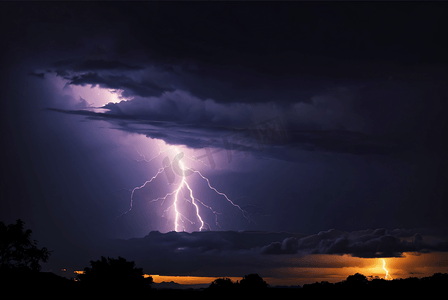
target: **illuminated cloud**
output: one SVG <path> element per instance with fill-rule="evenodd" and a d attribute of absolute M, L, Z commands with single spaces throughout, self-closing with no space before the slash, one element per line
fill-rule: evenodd
<path fill-rule="evenodd" d="M 55 108 L 49 108 L 55 111 L 71 114 L 83 115 L 92 120 L 103 120 L 112 123 L 114 128 L 128 132 L 142 134 L 152 138 L 162 139 L 166 142 L 173 145 L 183 145 L 194 149 L 207 147 L 226 148 L 225 139 L 230 143 L 227 149 L 236 149 L 242 151 L 248 151 L 260 156 L 270 157 L 277 157 L 288 160 L 294 160 L 294 155 L 286 154 L 296 151 L 319 151 L 331 153 L 370 154 L 390 154 L 402 150 L 395 143 L 377 136 L 355 131 L 330 129 L 309 129 L 301 124 L 294 124 L 285 112 L 280 111 L 272 117 L 258 118 L 252 107 L 244 104 L 232 104 L 228 105 L 218 104 L 211 100 L 203 101 L 185 92 L 165 92 L 161 97 L 144 99 L 140 97 L 117 103 L 110 103 L 102 107 L 107 111 L 102 113 L 80 110 L 63 110 Z"/>

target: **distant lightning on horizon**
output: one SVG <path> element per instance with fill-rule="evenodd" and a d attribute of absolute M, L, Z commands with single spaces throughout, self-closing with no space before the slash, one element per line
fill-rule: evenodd
<path fill-rule="evenodd" d="M 391 278 L 389 279 L 393 279 L 389 274 L 388 270 L 386 268 L 386 263 L 384 259 L 382 259 L 383 263 L 383 270 L 386 272 L 385 279 L 388 279 L 389 276 Z"/>
<path fill-rule="evenodd" d="M 218 215 L 223 215 L 216 211 L 210 206 L 205 203 L 194 196 L 193 190 L 192 186 L 188 183 L 187 178 L 190 175 L 197 174 L 206 182 L 209 189 L 213 191 L 218 195 L 225 198 L 230 204 L 240 210 L 246 220 L 251 221 L 249 213 L 233 201 L 224 193 L 219 191 L 211 185 L 210 180 L 199 171 L 186 166 L 181 159 L 185 156 L 182 151 L 181 153 L 177 147 L 172 146 L 170 149 L 174 149 L 177 154 L 171 163 L 166 157 L 163 165 L 149 180 L 145 181 L 142 185 L 134 187 L 131 191 L 129 209 L 120 215 L 119 218 L 132 210 L 133 206 L 135 191 L 142 189 L 152 182 L 163 172 L 167 172 L 167 177 L 171 176 L 175 178 L 172 169 L 181 176 L 181 180 L 177 187 L 172 191 L 160 197 L 153 199 L 149 202 L 156 202 L 162 200 L 162 204 L 169 197 L 173 197 L 173 202 L 165 211 L 172 209 L 174 210 L 174 222 L 173 227 L 176 232 L 185 230 L 185 226 L 181 224 L 186 221 L 192 224 L 199 223 L 198 230 L 200 231 L 212 228 L 206 221 L 201 214 L 200 209 L 198 204 L 211 211 L 215 216 L 215 222 L 216 226 L 220 227 L 218 220 Z M 196 220 L 190 220 L 180 207 L 180 202 L 183 200 L 191 204 L 194 208 L 194 212 Z M 141 154 L 137 150 L 137 154 L 145 159 L 139 161 L 144 161 L 148 163 L 158 157 L 169 149 L 160 150 L 156 156 L 148 160 Z"/>

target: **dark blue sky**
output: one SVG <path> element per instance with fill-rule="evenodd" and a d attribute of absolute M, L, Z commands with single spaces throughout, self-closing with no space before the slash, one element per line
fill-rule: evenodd
<path fill-rule="evenodd" d="M 447 139 L 447 3 L 158 3 L 1 3 L 1 89 L 2 171 L 0 219 L 9 224 L 19 217 L 35 232 L 37 240 L 48 248 L 84 254 L 96 242 L 109 238 L 142 237 L 154 230 L 165 232 L 174 230 L 173 198 L 149 202 L 174 190 L 182 181 L 179 175 L 160 174 L 153 182 L 134 192 L 131 211 L 131 191 L 158 173 L 166 156 L 171 163 L 177 153 L 184 152 L 183 162 L 209 178 L 211 185 L 228 196 L 235 205 L 208 188 L 197 172 L 186 178 L 198 200 L 201 214 L 210 230 L 233 230 L 282 231 L 312 234 L 333 228 L 344 232 L 378 228 L 446 232 L 448 207 L 446 199 Z M 194 205 L 183 200 L 183 230 L 197 232 L 199 220 L 194 218 Z M 187 158 L 202 156 L 202 163 Z M 212 161 L 204 154 L 214 152 Z"/>

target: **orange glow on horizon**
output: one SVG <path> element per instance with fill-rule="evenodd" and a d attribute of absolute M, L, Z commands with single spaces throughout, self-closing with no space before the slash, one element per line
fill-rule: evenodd
<path fill-rule="evenodd" d="M 344 281 L 350 275 L 357 273 L 363 274 L 370 280 L 376 278 L 380 278 L 385 279 L 385 271 L 383 264 L 387 267 L 388 274 L 387 279 L 402 279 L 411 277 L 415 277 L 419 278 L 431 276 L 435 273 L 448 273 L 448 253 L 438 252 L 432 253 L 403 253 L 403 257 L 371 258 L 364 258 L 354 257 L 347 255 L 332 255 L 322 254 L 308 255 L 301 257 L 280 257 L 276 260 L 278 263 L 289 264 L 290 267 L 271 269 L 270 272 L 272 277 L 265 280 L 272 285 L 301 285 L 323 281 L 327 281 L 332 283 Z"/>
<path fill-rule="evenodd" d="M 179 284 L 189 285 L 200 284 L 210 284 L 216 279 L 221 278 L 226 276 L 217 277 L 197 276 L 171 276 L 155 275 L 151 275 L 145 274 L 144 277 L 146 278 L 150 276 L 153 278 L 154 283 L 170 282 L 172 281 Z M 241 277 L 226 277 L 228 278 L 235 282 L 241 279 Z"/>
<path fill-rule="evenodd" d="M 262 277 L 270 286 L 281 285 L 300 285 L 322 281 L 326 281 L 334 283 L 345 280 L 348 276 L 356 273 L 360 273 L 366 276 L 370 279 L 377 278 L 385 278 L 385 272 L 383 268 L 383 261 L 387 263 L 389 271 L 388 278 L 392 278 L 391 273 L 396 272 L 400 273 L 400 269 L 394 269 L 397 264 L 396 260 L 405 259 L 404 257 L 400 258 L 358 258 L 345 255 L 341 256 L 337 255 L 309 255 L 298 259 L 305 260 L 307 266 L 295 267 L 286 267 L 273 270 L 273 277 Z M 223 276 L 217 277 L 195 276 L 175 276 L 149 275 L 145 274 L 145 277 L 151 276 L 155 283 L 168 282 L 173 282 L 184 285 L 205 284 L 209 284 L 216 279 L 226 277 L 235 282 L 240 280 L 244 276 L 238 277 L 233 277 Z M 413 257 L 408 257 L 408 260 L 416 259 Z M 401 278 L 412 277 L 410 276 L 402 276 Z M 424 276 L 430 276 L 434 273 L 432 273 Z"/>

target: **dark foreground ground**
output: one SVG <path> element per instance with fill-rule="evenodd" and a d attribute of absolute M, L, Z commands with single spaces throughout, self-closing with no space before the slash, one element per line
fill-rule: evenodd
<path fill-rule="evenodd" d="M 361 274 L 351 275 L 346 280 L 334 284 L 326 282 L 322 282 L 306 285 L 300 288 L 277 288 L 269 287 L 264 289 L 256 288 L 243 288 L 236 286 L 200 289 L 172 290 L 167 289 L 141 288 L 115 285 L 87 286 L 82 283 L 64 278 L 51 273 L 39 273 L 31 275 L 23 276 L 1 274 L 0 282 L 0 299 L 23 297 L 37 297 L 74 299 L 75 298 L 97 298 L 102 299 L 124 297 L 137 297 L 141 299 L 149 298 L 156 299 L 182 297 L 192 297 L 204 299 L 209 299 L 225 295 L 234 298 L 275 297 L 289 296 L 301 298 L 314 297 L 333 297 L 338 296 L 358 298 L 367 296 L 380 299 L 389 298 L 422 297 L 436 299 L 442 299 L 446 297 L 448 286 L 448 274 L 437 273 L 430 277 L 401 279 L 388 281 L 380 279 L 368 280 Z"/>

